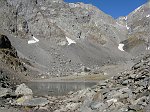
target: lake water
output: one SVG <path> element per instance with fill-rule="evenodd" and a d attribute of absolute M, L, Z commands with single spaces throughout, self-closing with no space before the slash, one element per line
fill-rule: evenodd
<path fill-rule="evenodd" d="M 96 82 L 86 82 L 82 81 L 84 82 L 32 82 L 26 83 L 28 87 L 32 89 L 34 95 L 41 96 L 45 95 L 56 96 L 60 96 L 65 95 L 69 92 L 71 91 L 75 91 L 90 87 L 94 86 L 95 84 L 96 86 Z"/>

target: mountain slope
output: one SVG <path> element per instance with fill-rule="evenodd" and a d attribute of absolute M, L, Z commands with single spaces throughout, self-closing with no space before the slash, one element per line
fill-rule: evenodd
<path fill-rule="evenodd" d="M 44 74 L 49 77 L 54 76 L 62 76 L 74 73 L 75 72 L 82 72 L 82 67 L 89 67 L 93 70 L 96 66 L 100 67 L 104 65 L 123 63 L 126 61 L 130 60 L 133 56 L 137 56 L 144 53 L 149 51 L 149 37 L 149 3 L 145 4 L 134 11 L 125 17 L 121 17 L 115 20 L 110 16 L 104 13 L 92 5 L 80 3 L 66 3 L 62 0 L 6 0 L 1 0 L 0 15 L 1 20 L 0 21 L 1 28 L 6 32 L 5 35 L 9 34 L 8 38 L 9 38 L 12 44 L 16 49 L 20 58 L 29 62 L 31 66 L 29 67 L 34 74 Z M 120 45 L 124 45 L 122 49 Z"/>
<path fill-rule="evenodd" d="M 150 47 L 148 46 L 150 45 L 149 41 L 150 37 L 149 38 L 150 32 L 150 4 L 149 2 L 139 7 L 134 11 L 129 14 L 129 15 L 123 18 L 121 22 L 125 21 L 126 27 L 128 28 L 128 32 L 127 39 L 122 43 L 125 43 L 124 49 L 125 47 L 126 51 L 135 56 L 137 56 L 146 52 L 149 52 Z"/>
<path fill-rule="evenodd" d="M 97 66 L 101 66 L 107 64 L 116 64 L 119 62 L 123 62 L 129 59 L 130 55 L 126 52 L 122 52 L 118 49 L 118 45 L 121 41 L 125 39 L 127 31 L 125 28 L 121 29 L 120 27 L 114 19 L 91 5 L 80 3 L 65 3 L 61 0 L 50 0 L 42 1 L 34 0 L 36 1 L 26 0 L 12 0 L 1 0 L 1 10 L 0 17 L 3 19 L 0 21 L 2 28 L 13 35 L 15 35 L 9 38 L 13 45 L 16 49 L 18 53 L 19 57 L 29 60 L 32 65 L 38 70 L 39 74 L 55 75 L 56 74 L 61 76 L 75 72 L 81 72 L 82 66 L 90 67 L 91 69 Z M 67 38 L 68 38 L 76 43 L 68 44 Z M 29 41 L 35 41 L 34 43 L 30 44 L 29 45 Z M 33 39 L 39 40 L 37 42 Z"/>

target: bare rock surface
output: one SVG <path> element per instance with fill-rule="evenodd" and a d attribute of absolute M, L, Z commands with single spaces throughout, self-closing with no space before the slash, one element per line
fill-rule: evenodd
<path fill-rule="evenodd" d="M 0 87 L 0 97 L 7 96 L 5 95 L 9 94 L 9 89 Z"/>
<path fill-rule="evenodd" d="M 24 101 L 22 105 L 25 106 L 33 107 L 40 106 L 44 106 L 48 104 L 50 102 L 45 98 L 32 98 L 34 99 L 29 99 Z"/>
<path fill-rule="evenodd" d="M 150 6 L 149 2 L 141 6 L 127 16 L 125 17 L 121 17 L 115 20 L 110 16 L 104 13 L 92 5 L 80 3 L 66 3 L 62 0 L 0 0 L 0 111 L 5 112 L 21 111 L 30 112 L 38 112 L 42 111 L 53 112 L 149 112 L 150 98 L 149 94 L 150 92 L 150 47 L 149 43 L 150 23 Z M 93 87 L 80 90 L 76 92 L 71 92 L 64 96 L 34 96 L 31 89 L 29 89 L 26 85 L 21 83 L 26 81 L 38 79 L 40 80 L 52 78 L 60 79 L 67 76 L 77 79 L 79 74 L 83 78 L 91 79 L 95 80 L 95 74 L 98 74 L 96 78 L 99 78 L 99 83 Z M 12 90 L 12 94 L 8 94 L 8 90 Z M 107 77 L 101 79 L 102 75 Z M 15 86 L 18 84 L 22 84 L 17 87 Z"/>
<path fill-rule="evenodd" d="M 90 88 L 84 89 L 77 92 L 70 92 L 68 95 L 64 96 L 58 96 L 56 97 L 48 96 L 49 103 L 49 107 L 48 110 L 56 112 L 62 111 L 67 112 L 73 112 L 71 111 L 80 112 L 88 111 L 91 112 L 140 112 L 138 111 L 147 112 L 148 110 L 150 96 L 149 98 L 149 77 L 150 73 L 148 69 L 150 68 L 149 64 L 150 60 L 150 55 L 147 55 L 142 58 L 141 59 L 138 63 L 134 64 L 130 70 L 119 73 L 120 74 L 109 79 L 101 81 L 96 85 Z"/>
<path fill-rule="evenodd" d="M 15 93 L 17 96 L 21 95 L 25 96 L 34 94 L 33 93 L 32 90 L 29 88 L 23 83 L 23 84 L 18 85 L 18 86 L 15 91 Z"/>
<path fill-rule="evenodd" d="M 10 0 L 6 1 L 2 0 L 1 3 L 4 6 L 1 9 L 0 17 L 6 21 L 0 21 L 3 25 L 2 29 L 7 33 L 11 34 L 11 36 L 8 36 L 12 44 L 16 48 L 19 57 L 30 62 L 30 68 L 35 77 L 41 78 L 41 74 L 43 74 L 47 77 L 57 77 L 69 75 L 75 72 L 81 72 L 82 66 L 89 67 L 92 69 L 94 69 L 96 65 L 100 67 L 107 64 L 112 64 L 123 63 L 128 60 L 130 60 L 132 56 L 125 52 L 121 52 L 118 48 L 119 43 L 126 38 L 127 29 L 120 29 L 116 22 L 111 16 L 107 15 L 93 6 L 88 4 L 78 3 L 66 3 L 63 1 L 56 1 L 46 0 L 45 2 L 41 1 L 32 1 L 28 0 L 18 1 L 19 0 L 12 1 Z M 34 41 L 39 40 L 36 42 L 29 45 L 29 41 Z M 7 14 L 12 16 L 8 17 L 11 19 L 7 19 Z M 71 40 L 74 43 L 70 43 Z M 12 9 L 13 11 L 8 11 Z M 1 16 L 6 14 L 6 16 Z M 10 23 L 12 24 L 5 24 Z"/>

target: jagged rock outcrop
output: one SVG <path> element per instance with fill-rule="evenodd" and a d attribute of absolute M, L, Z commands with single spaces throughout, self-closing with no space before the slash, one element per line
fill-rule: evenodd
<path fill-rule="evenodd" d="M 1 34 L 0 37 L 0 86 L 1 86 L 5 88 L 9 88 L 11 86 L 17 85 L 16 84 L 21 82 L 21 80 L 26 80 L 25 77 L 25 75 L 27 75 L 26 71 L 27 69 L 24 65 L 21 59 L 18 57 L 16 49 L 12 46 L 10 41 L 6 35 Z"/>
<path fill-rule="evenodd" d="M 12 46 L 10 41 L 6 35 L 0 35 L 0 46 L 1 52 L 2 52 L 7 55 L 7 54 L 14 57 L 18 57 L 17 54 L 17 52 L 16 52 L 14 47 Z"/>

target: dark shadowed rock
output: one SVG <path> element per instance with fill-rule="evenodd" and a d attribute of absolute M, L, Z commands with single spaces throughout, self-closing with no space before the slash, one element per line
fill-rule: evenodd
<path fill-rule="evenodd" d="M 4 54 L 9 55 L 15 57 L 17 57 L 17 53 L 14 47 L 12 46 L 10 41 L 6 35 L 1 35 L 0 33 L 0 49 Z"/>
<path fill-rule="evenodd" d="M 11 49 L 11 43 L 8 38 L 8 37 L 4 35 L 0 35 L 0 48 L 4 48 L 5 49 L 6 48 Z"/>

